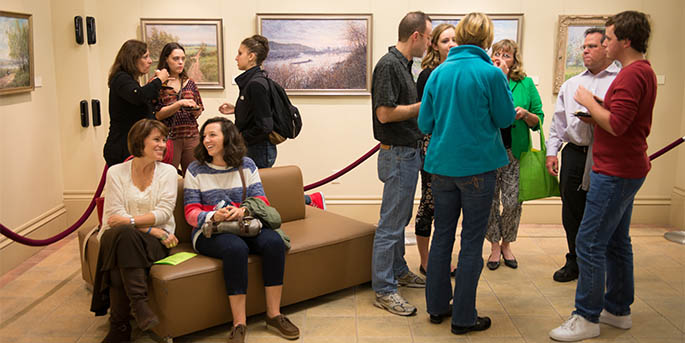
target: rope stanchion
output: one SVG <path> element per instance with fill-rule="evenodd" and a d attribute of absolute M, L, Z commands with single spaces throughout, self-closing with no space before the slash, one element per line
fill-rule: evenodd
<path fill-rule="evenodd" d="M 345 174 L 366 160 L 379 150 L 381 144 L 378 144 L 361 157 L 346 167 L 330 176 L 325 178 L 321 180 L 308 185 L 304 186 L 304 191 L 308 191 L 326 184 L 327 183 L 332 181 Z"/>
<path fill-rule="evenodd" d="M 51 244 L 62 239 L 70 234 L 81 226 L 91 214 L 96 204 L 96 199 L 101 196 L 105 183 L 108 166 L 105 166 L 102 173 L 98 187 L 88 207 L 81 217 L 71 226 L 66 230 L 50 238 L 37 240 L 28 238 L 20 235 L 12 231 L 0 223 L 0 233 L 5 236 L 19 243 L 30 246 L 43 246 Z"/>

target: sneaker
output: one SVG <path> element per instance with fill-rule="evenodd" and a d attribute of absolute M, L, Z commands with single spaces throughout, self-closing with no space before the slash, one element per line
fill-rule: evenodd
<path fill-rule="evenodd" d="M 229 334 L 227 342 L 230 343 L 244 343 L 245 341 L 246 331 L 246 327 L 244 324 L 240 324 L 236 326 L 233 326 Z"/>
<path fill-rule="evenodd" d="M 394 314 L 404 316 L 410 316 L 415 314 L 417 310 L 415 306 L 412 305 L 401 296 L 398 292 L 388 294 L 384 295 L 376 293 L 376 297 L 374 305 L 378 307 L 386 310 Z"/>
<path fill-rule="evenodd" d="M 406 273 L 398 278 L 398 282 L 400 286 L 404 286 L 414 288 L 425 288 L 426 283 L 425 278 L 415 274 L 408 270 Z"/>
<path fill-rule="evenodd" d="M 310 200 L 311 198 L 311 203 L 308 205 L 324 210 L 326 210 L 325 198 L 322 192 L 314 192 L 316 193 L 309 194 Z"/>
<path fill-rule="evenodd" d="M 279 334 L 284 338 L 293 340 L 299 338 L 300 332 L 298 328 L 283 314 L 279 314 L 279 315 L 273 318 L 266 316 L 266 320 L 265 318 L 267 328 Z"/>
<path fill-rule="evenodd" d="M 599 322 L 618 328 L 626 330 L 632 328 L 632 319 L 630 314 L 622 316 L 618 316 L 611 313 L 603 309 L 599 317 Z"/>
<path fill-rule="evenodd" d="M 578 341 L 589 338 L 600 336 L 600 329 L 599 324 L 593 323 L 589 321 L 577 314 L 573 314 L 569 319 L 560 326 L 550 331 L 549 336 L 554 340 L 567 342 Z"/>
<path fill-rule="evenodd" d="M 465 334 L 472 331 L 483 331 L 487 329 L 491 326 L 491 319 L 488 317 L 477 317 L 476 322 L 474 325 L 466 327 L 459 326 L 452 324 L 451 327 L 451 332 L 458 335 Z"/>

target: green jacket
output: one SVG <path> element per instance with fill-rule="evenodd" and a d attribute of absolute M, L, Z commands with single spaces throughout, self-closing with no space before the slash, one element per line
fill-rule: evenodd
<path fill-rule="evenodd" d="M 530 77 L 526 77 L 520 81 L 514 81 L 509 78 L 509 86 L 512 92 L 514 105 L 516 107 L 521 107 L 538 116 L 540 122 L 534 127 L 530 128 L 535 131 L 539 130 L 542 126 L 544 117 L 541 100 L 539 94 L 533 81 Z M 524 120 L 520 119 L 514 121 L 511 127 L 512 145 L 512 153 L 515 158 L 519 159 L 522 152 L 530 149 L 531 145 L 529 132 L 529 127 Z"/>
<path fill-rule="evenodd" d="M 246 207 L 250 215 L 260 220 L 263 224 L 265 228 L 272 229 L 280 235 L 287 249 L 291 249 L 290 239 L 281 228 L 282 220 L 280 215 L 275 208 L 267 205 L 260 199 L 249 197 L 242 202 L 241 207 Z"/>

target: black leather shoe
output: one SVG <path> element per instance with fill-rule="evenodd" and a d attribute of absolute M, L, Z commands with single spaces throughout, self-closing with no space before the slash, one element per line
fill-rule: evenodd
<path fill-rule="evenodd" d="M 486 263 L 487 267 L 491 270 L 494 270 L 500 267 L 500 261 L 492 262 L 493 261 L 489 261 Z"/>
<path fill-rule="evenodd" d="M 438 315 L 429 314 L 430 320 L 431 323 L 436 324 L 440 324 L 443 320 L 443 318 L 447 318 L 451 317 L 452 313 L 452 304 L 450 304 L 449 307 L 448 311 L 442 314 Z"/>
<path fill-rule="evenodd" d="M 567 282 L 572 281 L 578 278 L 578 270 L 571 267 L 568 264 L 563 267 L 554 273 L 553 278 L 555 281 L 560 282 Z"/>
<path fill-rule="evenodd" d="M 513 269 L 516 269 L 518 266 L 517 260 L 515 259 L 510 260 L 506 259 L 504 259 L 504 264 L 509 267 Z"/>
<path fill-rule="evenodd" d="M 472 331 L 482 331 L 488 329 L 491 325 L 491 319 L 488 317 L 477 317 L 476 323 L 474 325 L 466 327 L 458 326 L 451 324 L 451 332 L 458 335 L 465 334 Z"/>

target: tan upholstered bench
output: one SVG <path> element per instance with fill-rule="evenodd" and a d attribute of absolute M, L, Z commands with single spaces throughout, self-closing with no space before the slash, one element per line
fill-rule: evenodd
<path fill-rule="evenodd" d="M 304 205 L 302 177 L 299 168 L 294 166 L 287 166 L 259 170 L 265 192 L 272 205 L 277 208 L 283 219 L 283 229 L 291 238 L 292 247 L 286 257 L 282 306 L 288 305 L 370 281 L 371 277 L 371 258 L 374 230 L 373 225 Z M 222 275 L 221 260 L 199 255 L 177 266 L 155 265 L 150 272 L 150 288 L 149 295 L 151 304 L 160 318 L 160 325 L 152 329 L 156 334 L 170 341 L 176 337 L 231 321 L 231 313 Z M 263 313 L 265 309 L 264 291 L 260 256 L 250 255 L 248 270 L 247 315 Z M 82 274 L 85 281 L 91 284 L 94 276 L 99 243 L 92 229 L 83 228 L 78 234 L 82 255 Z M 179 191 L 175 214 L 177 226 L 176 231 L 180 244 L 171 252 L 192 251 L 190 240 L 191 227 L 184 221 L 182 180 L 179 179 Z M 86 239 L 88 243 L 84 248 L 83 243 Z"/>

